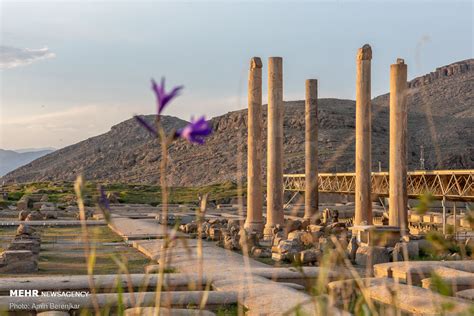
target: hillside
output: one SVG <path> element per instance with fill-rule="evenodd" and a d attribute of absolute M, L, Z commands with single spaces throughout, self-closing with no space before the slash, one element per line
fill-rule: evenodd
<path fill-rule="evenodd" d="M 0 176 L 2 176 L 13 170 L 17 169 L 17 168 L 26 164 L 38 158 L 47 155 L 55 150 L 50 149 L 40 150 L 31 149 L 27 150 L 8 150 L 0 149 Z"/>
<path fill-rule="evenodd" d="M 474 109 L 473 104 L 474 60 L 471 59 L 439 68 L 432 73 L 409 82 L 408 108 L 409 143 L 408 157 L 410 170 L 419 168 L 420 145 L 424 145 L 426 169 L 474 169 Z M 87 179 L 137 183 L 157 183 L 159 176 L 159 165 L 160 151 L 156 141 L 131 119 L 114 126 L 108 132 L 62 149 L 34 161 L 6 175 L 3 179 L 8 182 L 22 182 L 56 180 L 73 180 L 81 171 Z M 211 119 L 215 131 L 203 147 L 179 141 L 171 146 L 169 180 L 172 185 L 188 186 L 233 181 L 246 173 L 246 110 L 239 110 Z M 351 100 L 319 99 L 319 155 L 321 172 L 341 172 L 354 170 L 354 156 L 355 102 Z M 304 168 L 304 101 L 285 102 L 285 173 L 302 173 Z M 373 145 L 373 170 L 377 170 L 379 160 L 384 170 L 388 168 L 389 95 L 385 94 L 373 99 L 372 141 Z M 168 129 L 181 127 L 187 122 L 167 115 L 163 120 Z M 154 116 L 147 116 L 151 121 Z"/>

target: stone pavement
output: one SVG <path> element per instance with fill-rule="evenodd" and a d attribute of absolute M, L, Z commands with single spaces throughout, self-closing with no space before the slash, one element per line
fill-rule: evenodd
<path fill-rule="evenodd" d="M 134 219 L 119 217 L 112 217 L 109 227 L 126 241 L 132 240 L 143 239 L 147 239 L 164 238 L 166 232 L 171 234 L 171 229 L 159 224 L 154 220 L 152 221 L 144 219 Z M 176 236 L 182 237 L 186 237 L 184 233 L 177 232 Z"/>
<path fill-rule="evenodd" d="M 215 246 L 214 243 L 203 241 L 202 258 L 198 254 L 198 244 L 196 239 L 176 239 L 167 251 L 170 259 L 170 265 L 181 274 L 196 274 L 201 261 L 203 274 L 211 283 L 213 288 L 218 291 L 237 291 L 239 302 L 248 308 L 248 315 L 282 315 L 295 309 L 309 315 L 316 315 L 318 309 L 312 296 L 281 283 L 272 281 L 268 278 L 258 275 L 262 274 L 271 277 L 273 268 L 265 264 L 231 251 Z M 136 220 L 113 219 L 111 225 L 121 236 L 126 236 L 137 231 L 145 238 L 150 238 L 164 232 L 164 227 L 158 224 Z M 164 241 L 160 239 L 153 240 L 134 240 L 132 245 L 149 257 L 158 261 L 162 258 L 164 253 L 163 246 Z M 282 268 L 284 273 L 290 273 L 289 277 L 296 279 L 298 275 L 304 278 L 304 274 L 288 268 Z M 327 313 L 333 315 L 347 315 L 345 312 L 333 307 L 328 307 Z M 318 268 L 311 273 L 316 277 Z M 307 274 L 312 269 L 306 269 Z"/>

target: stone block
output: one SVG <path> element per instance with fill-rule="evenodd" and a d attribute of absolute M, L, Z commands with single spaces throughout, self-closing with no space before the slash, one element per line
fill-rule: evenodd
<path fill-rule="evenodd" d="M 474 301 L 474 289 L 466 289 L 468 290 L 459 291 L 455 293 L 455 295 L 456 297 L 468 300 Z"/>
<path fill-rule="evenodd" d="M 38 211 L 34 211 L 30 213 L 25 220 L 26 221 L 37 221 L 42 220 L 44 219 L 44 215 L 40 212 Z"/>
<path fill-rule="evenodd" d="M 220 227 L 213 227 L 211 226 L 209 230 L 209 238 L 214 241 L 217 241 L 221 239 L 222 235 L 222 233 Z"/>
<path fill-rule="evenodd" d="M 23 196 L 17 203 L 17 210 L 21 211 L 22 210 L 27 210 L 28 208 L 29 202 L 29 198 L 25 196 Z"/>
<path fill-rule="evenodd" d="M 272 253 L 271 249 L 267 248 L 253 247 L 251 253 L 254 258 L 270 258 L 272 257 Z"/>
<path fill-rule="evenodd" d="M 452 289 L 452 293 L 456 293 L 456 292 L 465 290 L 474 289 L 474 274 L 469 275 L 464 272 L 462 276 L 455 276 L 460 273 L 455 271 L 458 271 L 454 269 L 452 276 L 442 276 L 441 278 L 444 284 L 448 286 Z M 432 283 L 434 282 L 432 278 L 421 279 L 422 286 L 423 288 L 432 289 L 432 290 L 436 289 L 436 285 Z"/>
<path fill-rule="evenodd" d="M 408 260 L 417 258 L 419 255 L 419 245 L 417 240 L 412 240 L 408 242 L 400 242 L 395 245 L 392 255 L 393 255 L 393 261 L 406 261 Z M 406 253 L 407 251 L 408 258 L 405 258 L 405 252 L 404 248 L 406 248 Z"/>
<path fill-rule="evenodd" d="M 283 240 L 278 244 L 277 249 L 277 253 L 284 254 L 294 254 L 304 250 L 303 244 L 300 241 L 296 240 Z"/>
<path fill-rule="evenodd" d="M 295 255 L 296 258 L 297 256 L 297 262 L 301 262 L 302 264 L 315 263 L 320 261 L 322 255 L 321 251 L 320 251 L 316 249 L 307 249 Z"/>
<path fill-rule="evenodd" d="M 351 227 L 352 234 L 356 236 L 358 241 L 360 245 L 371 246 L 394 247 L 396 243 L 400 240 L 400 231 L 399 227 L 389 226 L 360 225 Z"/>
<path fill-rule="evenodd" d="M 29 211 L 25 209 L 26 210 L 21 210 L 18 215 L 18 220 L 21 221 L 25 221 L 28 216 L 30 213 Z"/>
<path fill-rule="evenodd" d="M 383 247 L 375 246 L 359 246 L 356 252 L 356 256 L 355 260 L 356 264 L 363 266 L 372 266 L 375 264 L 385 263 L 390 262 L 390 254 L 387 248 Z"/>
<path fill-rule="evenodd" d="M 38 255 L 40 251 L 40 244 L 38 241 L 34 240 L 14 240 L 8 245 L 7 250 L 28 250 L 32 252 L 33 254 Z"/>
<path fill-rule="evenodd" d="M 308 245 L 312 245 L 314 241 L 313 236 L 310 232 L 309 232 L 297 230 L 295 231 L 293 231 L 288 234 L 288 240 L 295 240 L 302 244 L 306 246 Z"/>
<path fill-rule="evenodd" d="M 36 233 L 36 229 L 35 229 L 29 225 L 23 224 L 21 224 L 16 230 L 16 234 L 19 235 L 33 235 Z"/>
<path fill-rule="evenodd" d="M 38 264 L 35 256 L 32 251 L 26 250 L 7 250 L 0 254 L 0 273 L 27 273 L 36 272 L 38 269 Z"/>
<path fill-rule="evenodd" d="M 275 261 L 279 262 L 288 260 L 288 256 L 287 254 L 283 254 L 275 252 L 273 252 L 271 258 Z"/>

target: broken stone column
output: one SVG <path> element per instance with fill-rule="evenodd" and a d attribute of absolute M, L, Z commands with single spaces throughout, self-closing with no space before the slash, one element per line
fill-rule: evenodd
<path fill-rule="evenodd" d="M 247 183 L 247 217 L 244 226 L 246 230 L 251 231 L 262 232 L 263 228 L 263 217 L 262 212 L 263 204 L 262 181 L 262 102 L 262 63 L 260 57 L 252 57 L 250 64 L 250 69 L 248 83 L 248 154 Z"/>
<path fill-rule="evenodd" d="M 407 194 L 407 108 L 406 98 L 407 78 L 407 66 L 402 59 L 397 59 L 397 63 L 391 65 L 390 70 L 390 139 L 389 184 L 389 225 L 400 227 L 402 233 L 406 232 L 408 225 Z"/>
<path fill-rule="evenodd" d="M 283 100 L 283 82 L 282 57 L 270 57 L 268 64 L 268 104 L 267 159 L 267 219 L 264 234 L 267 238 L 272 236 L 272 230 L 275 225 L 284 223 L 283 202 L 283 119 L 284 115 Z"/>
<path fill-rule="evenodd" d="M 355 165 L 356 173 L 355 196 L 355 214 L 354 225 L 360 225 L 364 223 L 367 225 L 372 225 L 371 179 L 371 67 L 372 51 L 370 45 L 366 44 L 358 50 L 356 65 L 357 66 L 356 81 L 356 146 Z"/>
<path fill-rule="evenodd" d="M 304 217 L 308 219 L 313 217 L 318 211 L 318 124 L 317 101 L 317 79 L 307 79 L 306 84 L 305 119 L 305 212 Z"/>

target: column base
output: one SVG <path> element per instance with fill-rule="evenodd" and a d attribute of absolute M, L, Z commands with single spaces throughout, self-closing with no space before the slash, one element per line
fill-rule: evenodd
<path fill-rule="evenodd" d="M 263 230 L 264 225 L 263 222 L 259 222 L 253 221 L 255 222 L 250 222 L 246 221 L 244 225 L 244 229 L 249 233 L 251 232 L 255 232 L 259 234 L 261 234 Z"/>
<path fill-rule="evenodd" d="M 273 229 L 275 228 L 276 224 L 267 224 L 264 229 L 263 232 L 264 236 L 264 240 L 271 240 L 273 237 Z"/>

